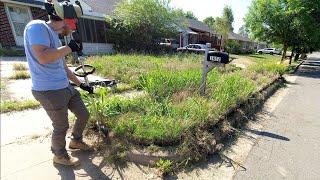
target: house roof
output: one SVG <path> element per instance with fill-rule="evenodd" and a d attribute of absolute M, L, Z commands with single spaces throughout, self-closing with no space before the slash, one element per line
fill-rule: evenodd
<path fill-rule="evenodd" d="M 235 40 L 237 40 L 247 42 L 252 42 L 252 40 L 251 40 L 247 37 L 242 36 L 233 32 L 230 32 L 228 35 L 228 39 Z"/>
<path fill-rule="evenodd" d="M 84 7 L 84 14 L 90 16 L 104 18 L 105 15 L 111 15 L 113 12 L 115 8 L 117 3 L 124 1 L 122 0 L 80 0 L 80 2 L 84 2 L 87 6 L 86 7 L 90 6 L 89 11 L 86 10 L 88 9 Z M 44 8 L 44 4 L 45 0 L 8 0 L 8 2 L 15 3 L 23 4 L 31 6 L 35 6 Z M 71 0 L 72 3 L 75 0 Z"/>
<path fill-rule="evenodd" d="M 44 6 L 44 0 L 11 0 L 9 1 L 3 1 L 5 2 L 16 3 L 28 5 L 38 6 L 40 7 Z"/>
<path fill-rule="evenodd" d="M 206 24 L 198 20 L 191 19 L 185 18 L 180 18 L 182 19 L 178 19 L 177 23 L 179 26 L 183 26 L 179 29 L 191 31 L 193 32 L 193 30 L 197 30 L 205 32 L 208 32 L 214 34 L 216 33 Z"/>
<path fill-rule="evenodd" d="M 106 15 L 111 15 L 113 12 L 115 8 L 117 3 L 122 2 L 122 0 L 81 0 L 90 6 L 94 12 L 97 12 Z"/>
<path fill-rule="evenodd" d="M 207 32 L 214 33 L 212 29 L 206 24 L 198 20 L 191 19 L 187 19 L 188 25 L 189 23 L 189 28 L 195 29 Z"/>

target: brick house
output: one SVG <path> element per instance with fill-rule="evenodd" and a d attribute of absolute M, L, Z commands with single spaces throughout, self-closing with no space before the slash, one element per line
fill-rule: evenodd
<path fill-rule="evenodd" d="M 44 0 L 0 0 L 0 47 L 11 48 L 23 48 L 23 31 L 26 24 L 33 19 L 37 19 L 48 20 L 44 6 Z M 84 53 L 88 54 L 105 53 L 109 53 L 113 51 L 112 44 L 107 43 L 106 35 L 106 31 L 107 25 L 105 22 L 105 16 L 112 14 L 116 4 L 117 0 L 80 0 L 83 7 L 84 12 L 84 16 L 79 21 L 81 29 L 81 34 L 83 41 Z"/>
<path fill-rule="evenodd" d="M 183 19 L 177 23 L 184 27 L 179 29 L 179 33 L 180 31 L 179 41 L 177 42 L 180 42 L 180 47 L 185 46 L 189 44 L 202 44 L 211 43 L 212 47 L 218 49 L 220 49 L 221 43 L 221 35 L 220 35 L 212 30 L 208 25 L 200 21 L 192 19 Z"/>

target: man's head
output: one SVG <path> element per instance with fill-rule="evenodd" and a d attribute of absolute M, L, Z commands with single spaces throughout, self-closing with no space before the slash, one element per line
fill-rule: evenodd
<path fill-rule="evenodd" d="M 80 2 L 76 1 L 76 4 L 73 4 L 68 1 L 63 1 L 59 2 L 56 0 L 48 0 L 46 4 L 45 2 L 45 7 L 49 15 L 49 18 L 52 23 L 54 30 L 64 36 L 68 35 L 73 31 L 71 30 L 76 30 L 76 27 L 77 19 L 81 17 L 83 13 L 81 7 Z"/>
<path fill-rule="evenodd" d="M 65 36 L 70 35 L 72 31 L 68 24 L 63 20 L 57 20 L 53 18 L 52 19 L 49 15 L 50 23 L 50 24 L 54 31 L 55 31 L 63 36 Z"/>

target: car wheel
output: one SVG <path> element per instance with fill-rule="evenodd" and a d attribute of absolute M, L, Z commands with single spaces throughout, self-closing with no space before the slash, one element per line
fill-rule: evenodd
<path fill-rule="evenodd" d="M 275 53 L 271 52 L 270 51 L 270 55 L 273 55 Z"/>
<path fill-rule="evenodd" d="M 262 54 L 262 51 L 260 51 L 257 53 Z"/>

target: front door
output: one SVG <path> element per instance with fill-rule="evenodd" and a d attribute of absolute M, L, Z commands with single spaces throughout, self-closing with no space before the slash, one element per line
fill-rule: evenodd
<path fill-rule="evenodd" d="M 31 13 L 29 7 L 23 6 L 11 5 L 7 4 L 6 8 L 9 20 L 12 28 L 16 43 L 17 46 L 22 46 L 24 45 L 23 36 L 24 29 L 27 23 L 32 20 L 31 16 Z"/>

